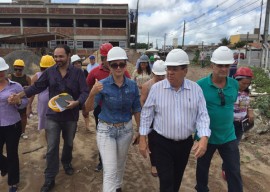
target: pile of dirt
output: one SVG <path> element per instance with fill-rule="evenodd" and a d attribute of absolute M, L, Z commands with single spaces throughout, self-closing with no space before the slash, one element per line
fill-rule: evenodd
<path fill-rule="evenodd" d="M 24 61 L 25 65 L 24 73 L 29 74 L 29 75 L 33 74 L 38 71 L 39 71 L 39 64 L 41 57 L 35 54 L 31 51 L 27 50 L 18 50 L 10 53 L 4 57 L 5 61 L 9 64 L 10 67 L 8 72 L 10 73 L 13 72 L 13 64 L 16 59 L 21 59 Z"/>

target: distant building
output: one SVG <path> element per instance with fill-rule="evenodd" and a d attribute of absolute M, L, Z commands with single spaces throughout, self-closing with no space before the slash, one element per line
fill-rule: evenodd
<path fill-rule="evenodd" d="M 259 29 L 257 28 L 254 29 L 254 34 L 241 34 L 231 35 L 230 38 L 230 44 L 233 45 L 236 43 L 241 42 L 239 41 L 244 42 L 248 41 L 248 43 L 260 43 L 262 41 L 262 37 L 259 33 Z"/>
<path fill-rule="evenodd" d="M 100 45 L 105 42 L 110 42 L 115 46 L 119 46 L 126 49 L 129 45 L 130 37 L 129 9 L 127 4 L 73 4 L 69 3 L 65 4 L 57 3 L 51 3 L 51 0 L 12 0 L 12 3 L 0 3 L 0 47 L 17 47 L 36 48 L 43 47 L 54 48 L 57 44 L 62 43 L 68 44 L 73 49 L 79 50 L 88 49 L 98 49 Z"/>

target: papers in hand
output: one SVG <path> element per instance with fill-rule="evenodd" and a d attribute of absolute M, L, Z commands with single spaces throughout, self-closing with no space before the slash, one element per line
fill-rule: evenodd
<path fill-rule="evenodd" d="M 69 105 L 68 101 L 67 103 L 66 100 L 71 101 L 73 101 L 74 100 L 72 96 L 68 94 L 66 95 L 61 95 L 60 93 L 59 98 L 56 99 L 55 102 L 57 106 L 61 112 L 65 110 L 66 110 L 67 105 Z"/>

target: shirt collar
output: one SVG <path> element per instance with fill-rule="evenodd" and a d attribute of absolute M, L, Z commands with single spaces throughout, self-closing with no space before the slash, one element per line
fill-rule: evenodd
<path fill-rule="evenodd" d="M 184 79 L 183 83 L 180 89 L 178 90 L 182 90 L 185 89 L 190 90 L 191 89 L 186 79 Z M 164 82 L 164 89 L 173 89 L 174 91 L 174 88 L 172 87 L 167 79 L 165 79 Z"/>
<path fill-rule="evenodd" d="M 110 84 L 115 84 L 115 82 L 112 75 L 111 74 L 108 78 Z M 126 79 L 125 75 L 124 77 L 124 81 L 122 86 L 128 85 Z"/>

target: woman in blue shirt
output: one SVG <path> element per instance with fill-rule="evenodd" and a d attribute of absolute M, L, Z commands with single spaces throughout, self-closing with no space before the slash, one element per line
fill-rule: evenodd
<path fill-rule="evenodd" d="M 141 105 L 140 107 L 139 93 L 138 88 L 135 82 L 125 77 L 124 74 L 127 64 L 127 56 L 125 51 L 119 47 L 114 47 L 108 52 L 107 59 L 109 63 L 111 74 L 110 76 L 100 81 L 97 80 L 92 89 L 85 104 L 87 111 L 93 110 L 96 105 L 102 102 L 101 112 L 98 117 L 99 121 L 97 128 L 97 143 L 101 156 L 104 170 L 103 175 L 103 192 L 120 192 L 123 179 L 125 164 L 129 147 L 132 141 L 133 136 L 132 119 L 132 115 L 134 115 L 137 125 L 139 128 Z"/>
<path fill-rule="evenodd" d="M 23 90 L 22 86 L 18 83 L 8 80 L 7 75 L 7 71 L 9 68 L 9 66 L 1 56 L 0 58 L 0 118 L 0 170 L 3 177 L 8 173 L 8 178 L 9 192 L 13 192 L 17 191 L 17 185 L 19 182 L 19 163 L 18 148 L 20 136 L 22 132 L 21 118 L 18 110 L 26 107 L 28 101 L 26 97 L 17 101 L 14 105 L 10 103 L 10 99 L 15 94 Z M 5 143 L 6 145 L 7 157 L 3 155 L 3 149 Z"/>

